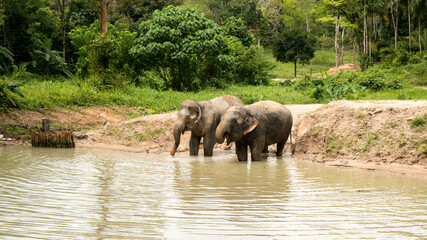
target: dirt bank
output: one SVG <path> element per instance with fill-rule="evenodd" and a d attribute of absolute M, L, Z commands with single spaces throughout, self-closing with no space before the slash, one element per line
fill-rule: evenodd
<path fill-rule="evenodd" d="M 427 174 L 427 154 L 426 150 L 427 140 L 427 128 L 425 123 L 414 126 L 413 119 L 425 119 L 427 115 L 427 101 L 367 101 L 363 102 L 337 101 L 328 104 L 302 117 L 294 126 L 294 130 L 297 137 L 296 158 L 321 162 L 328 165 L 354 167 L 377 170 L 381 170 L 413 174 Z"/>
<path fill-rule="evenodd" d="M 427 177 L 427 156 L 425 148 L 427 144 L 427 127 L 412 127 L 412 120 L 427 113 L 427 101 L 378 101 L 360 102 L 338 101 L 323 105 L 288 105 L 294 117 L 294 126 L 293 135 L 297 145 L 295 158 L 320 162 L 330 165 L 382 170 L 401 173 L 422 175 Z M 0 115 L 0 134 L 15 139 L 14 141 L 1 141 L 2 144 L 29 145 L 28 132 L 37 130 L 43 118 L 50 118 L 54 128 L 61 129 L 70 128 L 74 129 L 76 137 L 76 146 L 82 148 L 94 148 L 149 153 L 156 153 L 169 152 L 173 144 L 172 126 L 176 118 L 176 112 L 153 115 L 147 115 L 136 108 L 112 107 L 92 107 L 90 108 L 77 108 L 73 110 L 47 110 L 43 112 L 25 111 L 14 111 Z M 183 136 L 178 152 L 188 151 L 189 132 Z M 217 150 L 220 148 L 225 149 L 225 145 L 216 145 Z M 274 152 L 275 147 L 271 146 L 269 151 Z"/>

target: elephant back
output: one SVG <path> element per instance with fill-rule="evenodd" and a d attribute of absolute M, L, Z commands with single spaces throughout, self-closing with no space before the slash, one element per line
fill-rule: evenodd
<path fill-rule="evenodd" d="M 219 115 L 220 116 L 222 116 L 230 107 L 235 106 L 244 106 L 243 102 L 238 98 L 236 96 L 230 95 L 223 95 L 225 96 L 218 97 L 208 101 L 212 106 L 213 110 L 214 108 Z"/>

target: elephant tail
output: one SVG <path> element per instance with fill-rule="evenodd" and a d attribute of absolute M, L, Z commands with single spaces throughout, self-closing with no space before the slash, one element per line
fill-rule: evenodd
<path fill-rule="evenodd" d="M 296 148 L 295 144 L 292 143 L 292 131 L 291 129 L 290 136 L 291 150 L 291 155 L 292 157 L 295 153 L 295 148 Z"/>

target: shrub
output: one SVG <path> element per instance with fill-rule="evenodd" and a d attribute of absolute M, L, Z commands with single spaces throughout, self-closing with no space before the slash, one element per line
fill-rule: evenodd
<path fill-rule="evenodd" d="M 240 40 L 235 37 L 226 37 L 227 43 L 230 49 L 231 54 L 234 58 L 234 64 L 232 67 L 232 71 L 234 80 L 237 83 L 241 83 L 253 85 L 268 84 L 271 78 L 271 74 L 270 73 L 273 68 L 273 66 L 266 58 L 263 53 L 263 48 L 252 45 L 248 47 L 245 47 Z"/>
<path fill-rule="evenodd" d="M 10 82 L 8 82 L 2 79 L 0 79 L 0 109 L 13 108 L 19 108 L 21 104 L 20 103 L 17 97 L 17 96 L 24 97 L 24 95 L 17 89 L 18 85 L 18 84 Z"/>
<path fill-rule="evenodd" d="M 422 117 L 416 117 L 411 120 L 411 126 L 416 129 L 419 130 L 423 130 L 425 128 L 425 124 L 427 120 L 427 114 L 426 114 Z"/>

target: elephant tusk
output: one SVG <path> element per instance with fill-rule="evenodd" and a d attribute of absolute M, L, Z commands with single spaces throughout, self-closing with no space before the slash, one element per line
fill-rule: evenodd
<path fill-rule="evenodd" d="M 230 133 L 226 133 L 224 136 L 224 138 L 226 141 L 227 148 L 230 144 L 230 140 L 229 137 Z"/>

